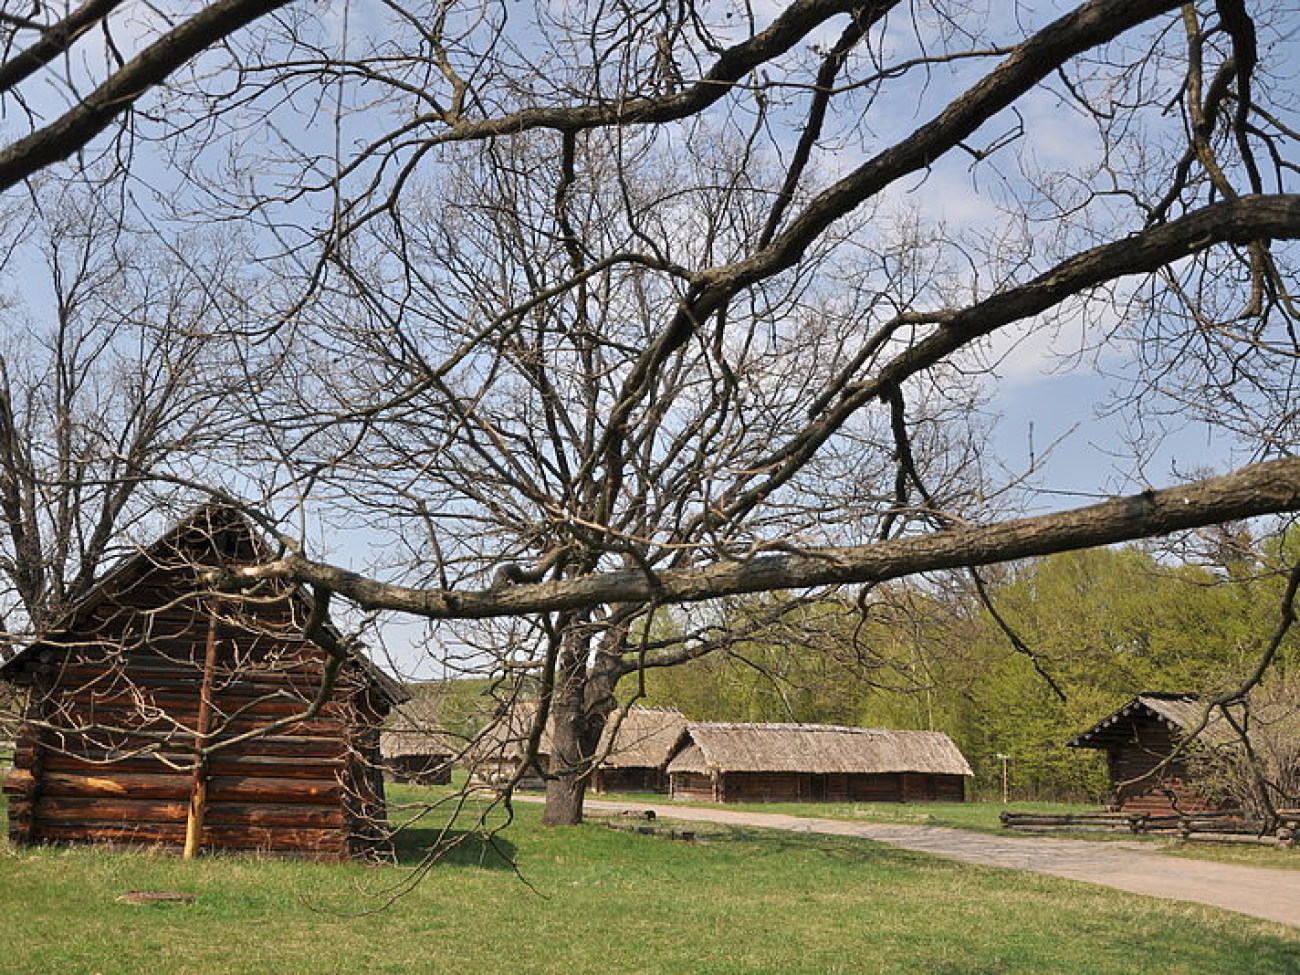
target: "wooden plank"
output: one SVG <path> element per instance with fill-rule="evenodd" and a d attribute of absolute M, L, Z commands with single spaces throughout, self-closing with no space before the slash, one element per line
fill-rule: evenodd
<path fill-rule="evenodd" d="M 70 773 L 48 773 L 43 780 L 43 794 L 56 797 L 111 797 L 145 799 L 189 799 L 190 778 L 185 773 L 115 775 L 111 774 L 85 775 Z M 213 776 L 210 785 L 210 799 L 215 802 L 243 801 L 302 802 L 335 802 L 341 799 L 343 791 L 341 783 L 336 780 L 297 779 L 285 777 L 241 776 Z"/>
<path fill-rule="evenodd" d="M 200 702 L 196 693 L 163 693 L 147 688 L 102 690 L 91 688 L 78 688 L 62 693 L 59 699 L 81 712 L 90 707 L 102 722 L 111 721 L 110 715 L 121 715 L 123 720 L 141 713 L 141 705 L 150 710 L 160 709 L 169 719 L 194 726 L 198 715 Z M 275 719 L 303 712 L 311 703 L 310 699 L 293 700 L 247 696 L 229 696 L 217 691 L 212 701 L 216 713 L 213 717 L 223 720 Z M 350 717 L 354 710 L 345 702 L 331 699 L 323 704 L 318 714 L 325 717 Z"/>
<path fill-rule="evenodd" d="M 37 805 L 36 814 L 44 824 L 60 824 L 104 825 L 146 823 L 182 823 L 186 816 L 189 804 L 179 800 L 170 801 L 138 799 L 68 798 L 45 797 Z M 295 803 L 213 803 L 209 804 L 205 820 L 207 826 L 249 826 L 315 828 L 341 828 L 344 824 L 343 813 L 339 805 Z"/>
<path fill-rule="evenodd" d="M 29 796 L 36 790 L 37 781 L 35 776 L 29 769 L 12 767 L 4 780 L 2 790 L 7 795 L 13 797 Z M 15 800 L 11 798 L 11 803 Z"/>
<path fill-rule="evenodd" d="M 241 776 L 213 776 L 210 785 L 210 800 L 216 802 L 259 801 L 297 803 L 339 802 L 344 794 L 342 784 L 336 780 L 318 780 Z"/>
<path fill-rule="evenodd" d="M 42 777 L 43 795 L 58 797 L 103 797 L 180 799 L 189 800 L 189 777 L 182 773 L 147 775 L 142 774 L 116 775 L 109 773 L 90 775 L 51 772 Z"/>
<path fill-rule="evenodd" d="M 229 755 L 219 752 L 210 757 L 208 765 L 213 774 L 325 779 L 331 778 L 346 767 L 346 760 L 339 758 Z M 166 753 L 167 762 L 151 756 L 101 761 L 88 760 L 80 757 L 51 753 L 46 757 L 46 770 L 84 775 L 147 775 L 180 773 L 186 771 L 193 760 L 193 754 Z"/>
<path fill-rule="evenodd" d="M 220 849 L 275 852 L 286 851 L 301 851 L 338 855 L 346 853 L 346 838 L 341 829 L 281 828 L 246 826 L 214 826 L 205 832 L 204 850 Z M 184 840 L 184 824 L 145 823 L 129 826 L 82 825 L 67 823 L 38 824 L 34 838 L 38 841 L 108 843 L 135 845 L 162 845 L 179 848 Z"/>

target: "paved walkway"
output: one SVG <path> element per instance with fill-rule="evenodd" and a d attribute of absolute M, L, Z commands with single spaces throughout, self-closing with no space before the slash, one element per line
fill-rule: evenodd
<path fill-rule="evenodd" d="M 1100 842 L 1083 840 L 988 834 L 953 828 L 902 824 L 862 823 L 723 809 L 588 800 L 585 807 L 594 811 L 654 810 L 657 818 L 780 829 L 830 835 L 859 837 L 902 848 L 984 865 L 1030 871 L 1112 887 L 1134 893 L 1195 902 L 1300 927 L 1300 870 L 1249 867 L 1149 853 L 1148 845 L 1135 841 Z"/>

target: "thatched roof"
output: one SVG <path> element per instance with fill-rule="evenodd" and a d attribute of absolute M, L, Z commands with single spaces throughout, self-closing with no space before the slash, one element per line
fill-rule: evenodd
<path fill-rule="evenodd" d="M 1088 748 L 1104 748 L 1130 740 L 1132 736 L 1132 722 L 1138 719 L 1152 719 L 1164 725 L 1175 735 L 1183 735 L 1198 727 L 1205 710 L 1205 704 L 1194 695 L 1185 693 L 1143 692 L 1123 706 L 1068 742 L 1067 747 Z M 1235 739 L 1235 734 L 1219 713 L 1211 713 L 1210 719 L 1200 737 L 1209 744 Z"/>
<path fill-rule="evenodd" d="M 415 685 L 406 687 L 411 699 L 392 710 L 384 723 L 380 737 L 381 754 L 387 759 L 411 756 L 456 755 L 464 745 L 441 731 L 441 696 L 437 685 Z"/>
<path fill-rule="evenodd" d="M 1102 749 L 1132 740 L 1134 721 L 1143 718 L 1158 721 L 1177 737 L 1187 734 L 1199 726 L 1205 710 L 1205 703 L 1195 695 L 1186 693 L 1142 692 L 1123 706 L 1068 742 L 1069 747 Z M 1300 738 L 1300 710 L 1290 698 L 1274 699 L 1254 693 L 1248 711 L 1237 705 L 1229 705 L 1235 718 L 1253 733 L 1264 731 L 1280 740 Z M 1215 707 L 1197 740 L 1208 746 L 1231 746 L 1239 743 L 1239 734 Z"/>
<path fill-rule="evenodd" d="M 687 723 L 685 716 L 676 709 L 631 707 L 618 724 L 615 743 L 610 747 L 611 735 L 615 735 L 615 723 L 618 719 L 617 713 L 610 716 L 600 743 L 599 754 L 605 756 L 600 766 L 608 768 L 665 768 L 686 731 Z"/>
<path fill-rule="evenodd" d="M 471 759 L 484 759 L 488 758 L 515 761 L 522 759 L 526 753 L 529 738 L 537 717 L 538 706 L 536 702 L 523 701 L 515 703 L 498 714 L 479 735 L 472 750 Z M 549 754 L 552 748 L 549 723 L 542 733 L 539 748 L 541 754 Z"/>
<path fill-rule="evenodd" d="M 668 772 L 806 772 L 822 774 L 862 773 L 869 774 L 903 772 L 964 775 L 974 774 L 966 760 L 949 737 L 942 732 L 891 730 L 800 724 L 694 723 L 688 725 L 684 749 L 669 763 Z"/>

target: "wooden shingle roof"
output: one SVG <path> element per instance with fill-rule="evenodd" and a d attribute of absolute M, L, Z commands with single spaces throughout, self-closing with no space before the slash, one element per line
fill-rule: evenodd
<path fill-rule="evenodd" d="M 668 772 L 787 772 L 876 774 L 902 772 L 963 775 L 974 774 L 966 760 L 948 735 L 941 732 L 875 729 L 801 724 L 695 723 L 688 725 L 684 747 L 668 766 Z"/>
<path fill-rule="evenodd" d="M 1206 707 L 1193 693 L 1142 692 L 1123 706 L 1068 742 L 1067 747 L 1086 748 L 1104 748 L 1130 740 L 1133 733 L 1133 721 L 1141 719 L 1154 720 L 1164 725 L 1176 735 L 1186 734 L 1199 726 Z M 1211 744 L 1235 738 L 1231 728 L 1218 713 L 1212 713 L 1200 737 Z"/>

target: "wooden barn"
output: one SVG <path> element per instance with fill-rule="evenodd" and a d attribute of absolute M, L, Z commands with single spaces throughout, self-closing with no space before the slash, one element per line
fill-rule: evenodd
<path fill-rule="evenodd" d="M 966 760 L 946 733 L 923 731 L 907 731 L 792 724 L 690 723 L 678 752 L 667 767 L 672 797 L 723 802 L 816 801 L 877 801 L 881 802 L 964 801 L 966 777 L 973 774 Z"/>
<path fill-rule="evenodd" d="M 1191 694 L 1147 692 L 1138 695 L 1125 705 L 1067 743 L 1069 747 L 1105 750 L 1112 791 L 1111 805 L 1119 811 L 1157 815 L 1179 812 L 1202 812 L 1223 807 L 1223 803 L 1208 795 L 1203 787 L 1199 787 L 1188 760 L 1194 757 L 1194 752 L 1181 755 L 1161 768 L 1187 733 L 1199 724 L 1205 706 Z M 1212 745 L 1231 737 L 1230 728 L 1213 719 L 1202 734 L 1202 740 Z"/>
<path fill-rule="evenodd" d="M 407 688 L 410 699 L 394 708 L 385 721 L 380 740 L 385 773 L 391 781 L 424 785 L 450 784 L 453 764 L 462 747 L 440 730 L 441 710 L 437 686 L 414 685 Z"/>
<path fill-rule="evenodd" d="M 56 628 L 0 666 L 0 677 L 28 689 L 28 702 L 17 736 L 14 766 L 3 787 L 8 795 L 10 838 L 19 845 L 55 841 L 150 844 L 187 850 L 243 850 L 316 858 L 338 858 L 370 851 L 383 835 L 385 808 L 379 761 L 379 724 L 390 708 L 404 699 L 403 690 L 361 656 L 340 648 L 327 622 L 320 639 L 338 652 L 337 679 L 330 694 L 320 692 L 330 654 L 302 635 L 310 600 L 293 586 L 263 584 L 242 593 L 217 594 L 204 581 L 213 568 L 254 563 L 265 556 L 263 544 L 246 520 L 229 506 L 207 505 L 118 566 Z M 292 720 L 315 702 L 320 706 L 306 720 Z"/>
<path fill-rule="evenodd" d="M 514 787 L 527 790 L 545 789 L 544 773 L 549 770 L 552 747 L 549 727 L 543 729 L 538 746 L 537 762 L 524 769 L 530 738 L 538 717 L 538 706 L 535 702 L 519 701 L 510 706 L 503 706 L 466 751 L 465 761 L 469 772 L 469 785 L 500 789 L 520 776 Z"/>
<path fill-rule="evenodd" d="M 612 715 L 606 726 L 598 752 L 603 757 L 593 774 L 591 782 L 593 790 L 600 793 L 617 792 L 638 792 L 667 793 L 669 789 L 667 766 L 686 732 L 687 722 L 681 712 L 674 709 L 631 707 L 614 728 L 618 715 Z"/>

